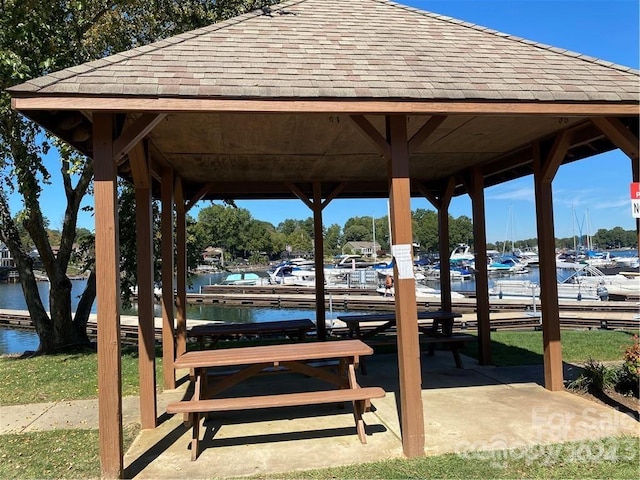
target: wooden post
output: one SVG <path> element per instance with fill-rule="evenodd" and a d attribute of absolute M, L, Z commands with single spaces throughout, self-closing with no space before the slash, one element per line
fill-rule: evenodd
<path fill-rule="evenodd" d="M 440 258 L 440 274 L 441 306 L 443 311 L 451 311 L 452 306 L 451 291 L 452 293 L 451 282 L 450 264 L 449 260 L 451 254 L 449 240 L 449 214 L 448 209 L 453 195 L 454 187 L 454 180 L 451 176 L 440 194 L 438 213 L 439 254 Z"/>
<path fill-rule="evenodd" d="M 392 248 L 396 257 L 394 269 L 395 283 L 395 305 L 397 324 L 398 358 L 399 372 L 401 423 L 403 450 L 407 457 L 424 456 L 424 422 L 421 392 L 421 370 L 415 282 L 412 259 L 412 224 L 410 198 L 411 194 L 410 185 L 407 128 L 407 119 L 405 115 L 393 115 L 387 117 L 388 138 L 391 149 L 391 159 L 389 163 L 390 181 L 390 207 L 392 238 Z M 397 255 L 399 250 L 404 252 L 403 258 Z M 400 261 L 405 264 L 399 266 Z"/>
<path fill-rule="evenodd" d="M 174 239 L 173 232 L 174 216 L 173 212 L 174 208 L 174 180 L 172 168 L 167 168 L 162 171 L 161 180 L 161 201 L 162 205 L 161 222 L 161 253 L 162 257 L 161 268 L 162 290 L 161 306 L 162 310 L 162 339 L 163 361 L 163 380 L 165 389 L 175 389 L 176 385 L 175 371 L 173 364 L 175 357 L 175 331 L 174 308 Z"/>
<path fill-rule="evenodd" d="M 128 152 L 135 185 L 136 209 L 136 231 L 138 302 L 138 335 L 140 402 L 140 417 L 142 429 L 148 429 L 155 428 L 157 415 L 155 369 L 155 331 L 153 285 L 154 281 L 153 264 L 153 232 L 152 209 L 151 178 L 150 171 L 146 157 L 144 145 L 140 142 Z"/>
<path fill-rule="evenodd" d="M 640 182 L 640 158 L 631 158 L 632 178 L 632 182 Z M 638 254 L 640 257 L 640 218 L 636 218 L 636 228 L 638 248 Z"/>
<path fill-rule="evenodd" d="M 477 167 L 472 170 L 468 188 L 472 203 L 473 229 L 474 240 L 476 295 L 476 305 L 478 321 L 478 337 L 479 361 L 482 366 L 491 364 L 490 314 L 490 307 L 489 296 L 486 242 L 485 208 L 484 197 L 484 178 L 481 168 Z"/>
<path fill-rule="evenodd" d="M 314 249 L 316 301 L 316 327 L 318 340 L 322 341 L 326 341 L 326 313 L 324 287 L 323 236 L 322 213 L 323 206 L 322 203 L 321 186 L 319 182 L 313 182 L 313 207 L 314 229 Z"/>
<path fill-rule="evenodd" d="M 93 117 L 95 224 L 97 321 L 98 325 L 98 380 L 100 457 L 102 478 L 123 478 L 123 445 L 122 412 L 119 282 L 119 247 L 116 184 L 117 175 L 113 155 L 113 118 L 111 113 L 94 112 Z"/>
<path fill-rule="evenodd" d="M 175 192 L 176 214 L 176 240 L 177 248 L 176 271 L 176 288 L 177 292 L 176 299 L 177 320 L 176 331 L 176 355 L 179 356 L 186 353 L 186 330 L 187 326 L 186 307 L 187 263 L 186 238 L 186 209 L 181 180 L 177 179 Z"/>
<path fill-rule="evenodd" d="M 544 366 L 545 388 L 554 391 L 563 390 L 563 374 L 557 282 L 555 248 L 555 237 L 553 215 L 552 180 L 568 148 L 569 138 L 565 131 L 556 141 L 548 157 L 543 159 L 540 150 L 540 144 L 535 144 L 533 150 L 534 182 L 540 265 L 539 264 L 542 314 L 543 341 L 544 347 Z"/>

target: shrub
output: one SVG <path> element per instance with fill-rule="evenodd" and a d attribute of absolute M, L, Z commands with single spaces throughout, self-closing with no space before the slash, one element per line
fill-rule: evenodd
<path fill-rule="evenodd" d="M 640 372 L 640 344 L 638 335 L 637 334 L 633 336 L 633 344 L 626 348 L 624 355 L 624 363 L 620 366 L 617 383 L 615 387 L 616 391 L 623 394 L 631 394 L 639 398 Z"/>
<path fill-rule="evenodd" d="M 583 367 L 583 371 L 577 379 L 568 384 L 568 388 L 594 393 L 612 388 L 616 385 L 618 378 L 618 373 L 617 368 L 608 366 L 589 358 Z"/>

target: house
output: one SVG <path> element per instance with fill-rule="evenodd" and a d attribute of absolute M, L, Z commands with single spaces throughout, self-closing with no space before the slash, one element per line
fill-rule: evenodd
<path fill-rule="evenodd" d="M 0 267 L 15 268 L 15 263 L 8 248 L 4 243 L 0 242 Z"/>
<path fill-rule="evenodd" d="M 366 241 L 350 241 L 345 244 L 342 248 L 342 252 L 345 253 L 359 254 L 365 256 L 373 256 L 379 252 L 381 248 L 380 244 L 376 242 Z"/>

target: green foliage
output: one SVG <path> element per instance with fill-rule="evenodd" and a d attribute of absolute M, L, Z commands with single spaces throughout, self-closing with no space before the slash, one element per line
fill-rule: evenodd
<path fill-rule="evenodd" d="M 568 388 L 578 390 L 591 392 L 592 393 L 599 392 L 613 388 L 617 381 L 617 369 L 612 366 L 608 366 L 602 363 L 589 358 L 583 366 L 583 373 L 575 380 L 568 383 Z"/>
<path fill-rule="evenodd" d="M 637 334 L 633 336 L 633 344 L 627 347 L 624 353 L 624 361 L 619 370 L 617 382 L 615 389 L 619 392 L 625 394 L 631 394 L 636 397 L 640 397 L 640 344 L 638 335 Z"/>
<path fill-rule="evenodd" d="M 267 475 L 266 478 L 292 479 L 421 479 L 432 478 L 461 479 L 566 478 L 617 478 L 621 479 L 636 478 L 638 473 L 638 453 L 640 445 L 640 439 L 633 437 L 607 437 L 591 441 L 571 442 L 544 446 L 536 445 L 526 446 L 512 450 L 476 451 L 467 453 L 430 456 L 422 456 L 410 459 L 404 458 L 307 471 L 297 471 L 287 474 Z"/>
<path fill-rule="evenodd" d="M 568 384 L 568 388 L 583 391 L 587 391 L 595 394 L 609 390 L 614 389 L 620 393 L 633 395 L 639 397 L 640 371 L 640 346 L 637 334 L 634 334 L 632 345 L 626 347 L 624 354 L 624 360 L 622 364 L 606 365 L 601 362 L 589 358 L 583 367 L 583 371 L 579 377 Z"/>
<path fill-rule="evenodd" d="M 95 352 L 85 350 L 71 353 L 24 358 L 10 357 L 0 357 L 0 375 L 3 379 L 3 387 L 0 391 L 0 405 L 11 405 L 24 403 L 26 398 L 31 403 L 97 398 L 97 356 Z M 139 383 L 137 347 L 123 347 L 121 359 L 122 363 L 122 396 L 137 395 Z M 157 385 L 162 385 L 162 358 L 156 358 Z"/>
<path fill-rule="evenodd" d="M 0 447 L 0 478 L 54 478 L 58 479 L 69 478 L 99 478 L 100 474 L 99 445 L 99 431 L 95 430 L 64 429 L 60 430 L 1 435 Z M 139 431 L 139 425 L 125 425 L 123 429 L 123 445 L 125 452 L 133 442 Z"/>
<path fill-rule="evenodd" d="M 587 331 L 577 330 L 567 330 L 562 332 L 562 355 L 564 361 L 573 362 L 585 362 L 591 357 L 603 362 L 620 360 L 621 349 L 628 343 L 629 334 L 622 331 L 594 330 Z M 509 366 L 539 364 L 543 364 L 543 343 L 541 331 L 498 331 L 491 333 L 491 347 L 493 363 L 498 366 Z M 478 359 L 477 342 L 468 343 L 463 352 Z"/>

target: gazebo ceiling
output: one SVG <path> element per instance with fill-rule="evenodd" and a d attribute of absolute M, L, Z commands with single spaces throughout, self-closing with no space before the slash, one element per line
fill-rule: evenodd
<path fill-rule="evenodd" d="M 116 132 L 126 131 L 143 113 L 165 114 L 147 136 L 149 153 L 158 169 L 170 166 L 182 180 L 188 199 L 209 186 L 205 198 L 293 198 L 290 182 L 309 195 L 312 182 L 321 182 L 324 196 L 343 183 L 342 197 L 383 197 L 388 195 L 387 169 L 383 153 L 361 128 L 364 123 L 384 139 L 386 114 L 407 114 L 409 139 L 431 120 L 437 125 L 425 141 L 410 149 L 410 173 L 415 190 L 437 188 L 450 177 L 480 165 L 487 186 L 532 173 L 532 144 L 539 142 L 544 152 L 559 132 L 570 128 L 574 135 L 565 163 L 616 148 L 589 120 L 593 116 L 616 117 L 638 137 L 639 75 L 636 71 L 383 0 L 300 0 L 286 3 L 37 79 L 10 89 L 15 107 L 91 157 L 92 153 L 92 112 L 106 110 L 116 114 Z M 127 162 L 120 164 L 120 175 L 129 177 Z M 466 191 L 459 181 L 455 194 Z"/>

